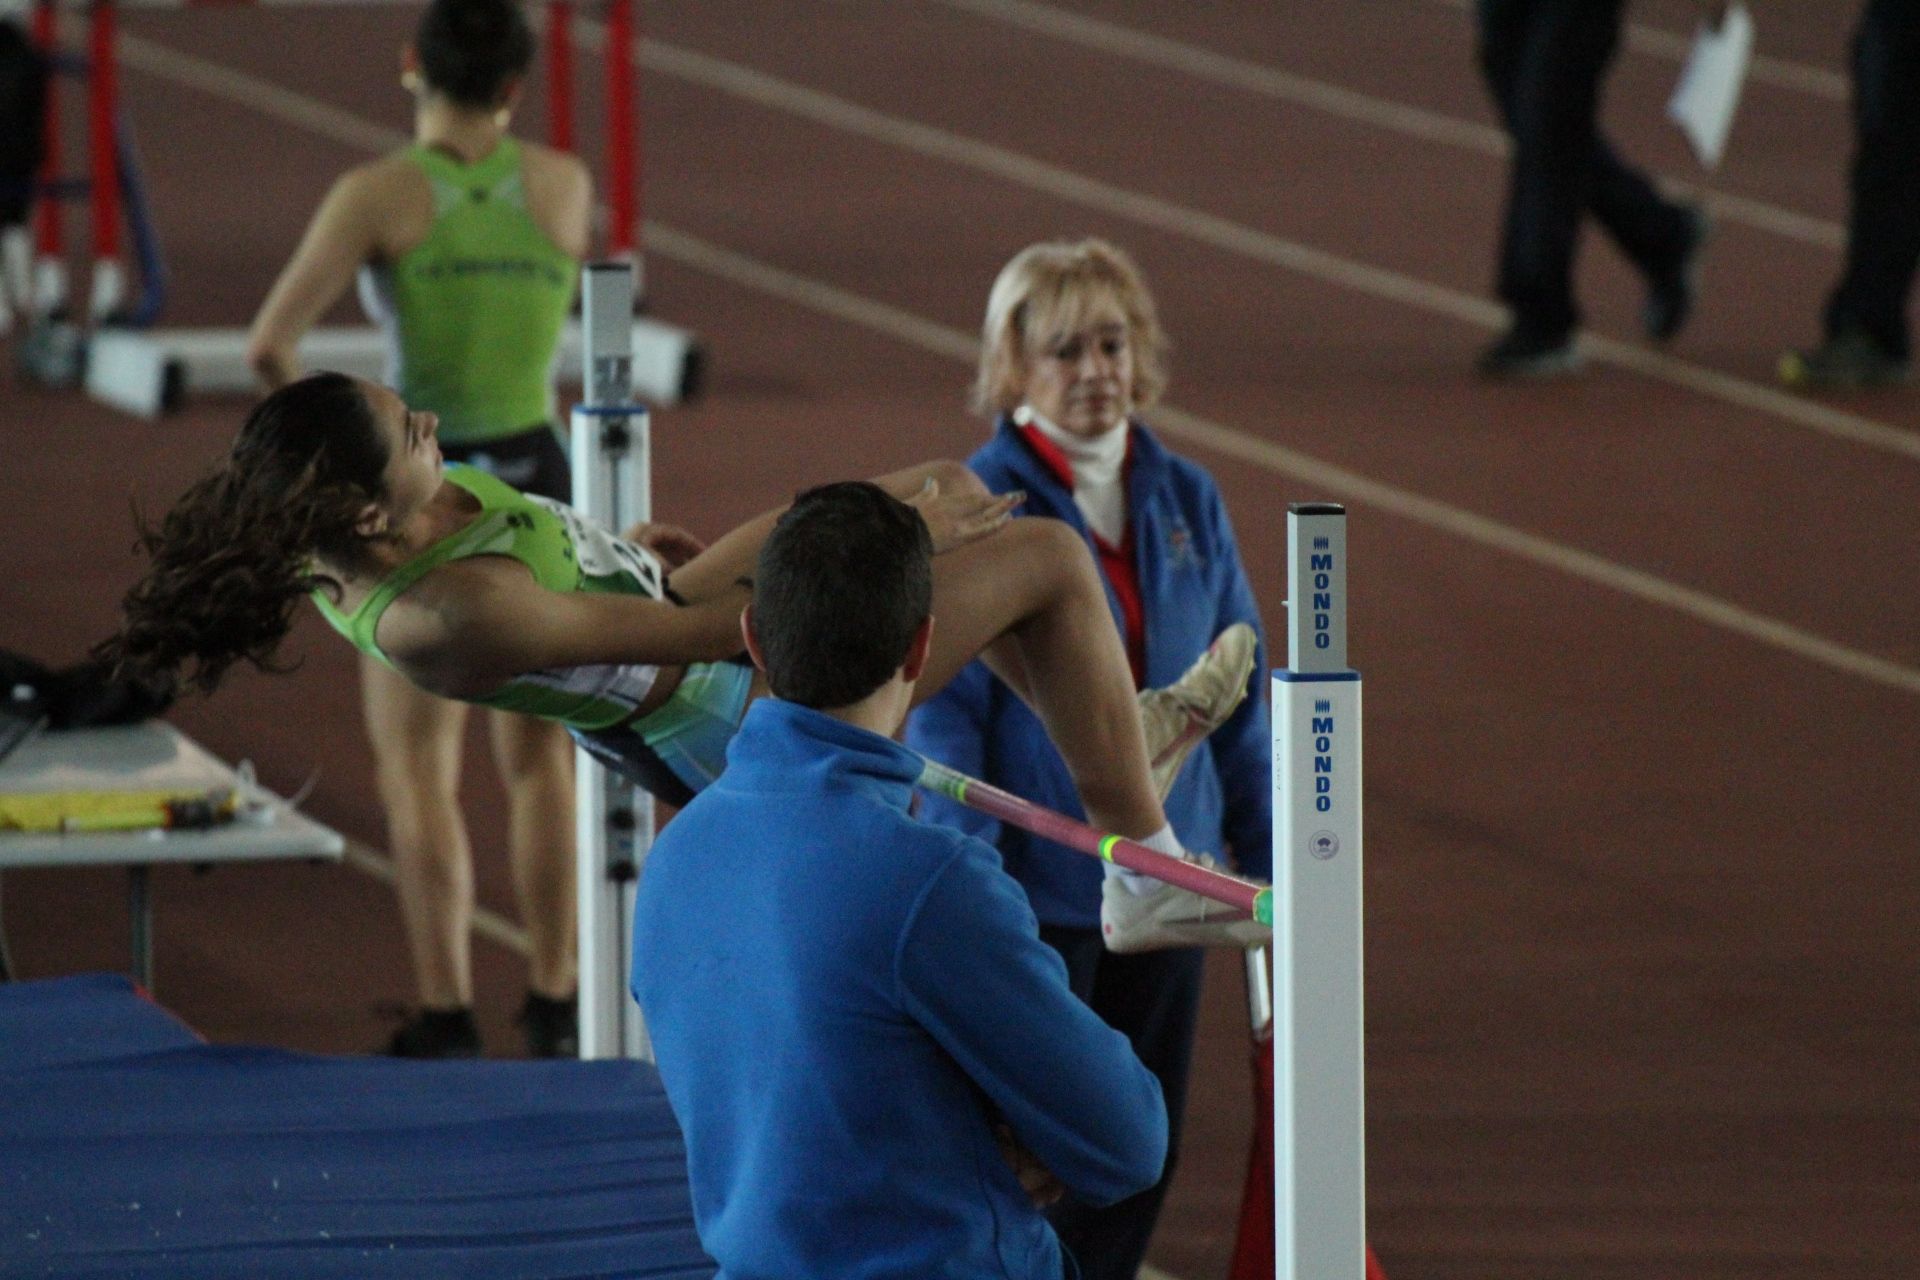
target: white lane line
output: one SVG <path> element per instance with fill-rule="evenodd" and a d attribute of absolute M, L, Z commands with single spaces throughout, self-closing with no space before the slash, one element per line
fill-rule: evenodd
<path fill-rule="evenodd" d="M 231 68 L 122 32 L 118 37 L 118 59 L 121 64 L 242 106 L 358 150 L 379 152 L 407 143 L 409 135 Z"/>
<path fill-rule="evenodd" d="M 1170 436 L 1319 489 L 1322 496 L 1367 504 L 1424 526 L 1646 601 L 1850 676 L 1920 695 L 1920 670 L 1818 636 L 1711 595 L 1390 484 L 1177 408 L 1162 406 L 1155 421 Z M 645 229 L 649 251 L 752 290 L 861 327 L 970 367 L 979 350 L 974 336 L 889 305 L 754 259 L 652 220 Z M 140 70 L 240 103 L 283 122 L 362 149 L 383 150 L 404 137 L 307 98 L 190 56 L 125 37 Z"/>
<path fill-rule="evenodd" d="M 939 4 L 1091 49 L 1230 88 L 1285 102 L 1422 141 L 1504 158 L 1511 152 L 1509 138 L 1498 128 L 1387 100 L 1314 79 L 1029 0 L 933 0 Z M 1839 223 L 1752 198 L 1706 188 L 1673 176 L 1661 176 L 1661 186 L 1674 194 L 1707 202 L 1717 218 L 1825 249 L 1844 247 L 1846 229 Z M 1462 75 L 1478 75 L 1475 69 L 1465 66 Z"/>
<path fill-rule="evenodd" d="M 1421 108 L 1387 101 L 1344 87 L 1030 0 L 933 0 L 939 4 L 1100 52 L 1183 74 L 1221 86 L 1301 106 L 1423 140 L 1496 156 L 1507 155 L 1510 141 L 1500 129 Z"/>
<path fill-rule="evenodd" d="M 1850 85 L 1847 75 L 1820 67 L 1756 53 L 1747 74 L 1752 81 L 1844 104 L 1850 99 Z M 1691 48 L 1692 37 L 1629 21 L 1624 26 L 1627 47 L 1632 51 L 1676 64 L 1684 62 Z M 1441 5 L 1464 13 L 1470 8 L 1469 0 L 1433 0 Z"/>
<path fill-rule="evenodd" d="M 1396 302 L 1495 332 L 1506 325 L 1506 310 L 1491 300 L 1346 258 L 1156 197 L 1135 192 L 998 146 L 876 110 L 727 61 L 655 41 L 636 42 L 635 55 L 649 71 L 670 75 L 843 132 L 981 173 L 1202 244 L 1386 301 Z M 1617 340 L 1589 334 L 1582 341 L 1593 358 L 1838 440 L 1920 460 L 1920 434 Z M 583 45 L 603 41 L 603 29 L 582 20 L 576 25 Z"/>

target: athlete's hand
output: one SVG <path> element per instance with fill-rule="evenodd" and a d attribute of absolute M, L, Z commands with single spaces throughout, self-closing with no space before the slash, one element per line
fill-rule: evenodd
<path fill-rule="evenodd" d="M 705 550 L 705 544 L 685 529 L 669 524 L 653 522 L 641 522 L 628 529 L 624 535 L 627 540 L 644 547 L 658 557 L 669 570 L 676 569 Z"/>
<path fill-rule="evenodd" d="M 1012 512 L 1026 497 L 1023 491 L 1015 491 L 1004 495 L 946 494 L 941 491 L 937 480 L 929 477 L 921 490 L 905 501 L 918 511 L 929 530 L 934 554 L 938 555 L 991 534 L 1010 519 Z"/>

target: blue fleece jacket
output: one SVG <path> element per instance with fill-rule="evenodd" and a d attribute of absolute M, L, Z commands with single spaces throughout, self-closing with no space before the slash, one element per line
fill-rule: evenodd
<path fill-rule="evenodd" d="M 1033 912 L 989 845 L 908 815 L 919 759 L 896 743 L 798 705 L 765 698 L 752 706 L 729 749 L 725 773 L 667 825 L 648 858 L 636 900 L 632 988 L 647 1022 L 668 1096 L 685 1134 L 697 1229 L 727 1280 L 989 1277 L 1059 1280 L 1061 1246 L 1004 1161 L 993 1128 L 999 1119 L 1079 1197 L 1108 1204 L 1155 1183 L 1166 1159 L 1167 1126 L 1162 1091 L 1127 1043 L 1070 994 L 1061 958 L 1038 939 Z"/>
<path fill-rule="evenodd" d="M 1143 606 L 1147 684 L 1158 687 L 1175 681 L 1221 630 L 1237 620 L 1262 627 L 1218 486 L 1202 467 L 1165 449 L 1145 427 L 1133 424 L 1127 466 L 1127 512 Z M 1264 642 L 1246 701 L 1190 758 L 1164 805 L 1176 833 L 1188 849 L 1228 855 L 1242 873 L 1268 880 L 1271 875 L 1271 741 Z M 928 756 L 1059 812 L 1085 817 L 1064 762 L 1027 706 L 976 662 L 909 718 L 907 742 Z M 1027 890 L 1040 921 L 1052 925 L 1097 928 L 1102 872 L 1097 861 L 943 799 L 927 797 L 922 816 L 966 831 L 999 847 L 1008 870 Z M 992 439 L 969 459 L 969 465 L 993 491 L 1026 490 L 1023 514 L 1057 517 L 1092 541 L 1070 490 L 1004 419 Z M 1109 587 L 1117 627 L 1121 616 Z"/>

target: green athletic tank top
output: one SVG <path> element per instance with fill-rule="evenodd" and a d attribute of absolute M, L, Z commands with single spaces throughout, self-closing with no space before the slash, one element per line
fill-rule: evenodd
<path fill-rule="evenodd" d="M 359 649 L 387 664 L 375 638 L 379 620 L 392 601 L 435 567 L 480 554 L 506 556 L 525 564 L 541 587 L 558 592 L 612 592 L 664 599 L 665 570 L 660 561 L 646 549 L 616 537 L 563 504 L 521 492 L 477 468 L 454 464 L 446 469 L 445 478 L 480 501 L 482 509 L 470 524 L 430 547 L 386 576 L 350 614 L 339 611 L 318 591 L 312 597 L 329 623 Z M 651 690 L 659 673 L 656 665 L 626 664 L 543 670 L 518 676 L 489 695 L 467 699 L 487 706 L 554 720 L 585 730 L 608 728 L 629 717 Z"/>
<path fill-rule="evenodd" d="M 369 272 L 392 346 L 392 384 L 410 406 L 438 413 L 443 441 L 468 446 L 555 420 L 553 365 L 578 276 L 578 264 L 543 233 L 528 211 L 522 176 L 522 148 L 505 137 L 490 155 L 470 166 L 430 147 L 414 146 L 409 152 L 431 184 L 436 215 L 427 239 L 391 264 Z"/>

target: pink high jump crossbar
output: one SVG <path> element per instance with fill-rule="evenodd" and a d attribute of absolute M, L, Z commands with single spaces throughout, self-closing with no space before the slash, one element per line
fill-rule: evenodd
<path fill-rule="evenodd" d="M 1228 906 L 1270 927 L 1273 921 L 1273 893 L 1269 887 L 1158 852 L 1129 839 L 1106 833 L 969 776 L 923 756 L 923 769 L 917 784 L 926 790 L 1067 847 L 1144 874 Z"/>

